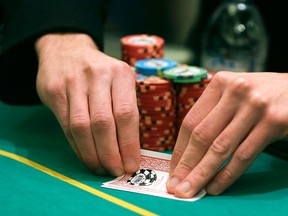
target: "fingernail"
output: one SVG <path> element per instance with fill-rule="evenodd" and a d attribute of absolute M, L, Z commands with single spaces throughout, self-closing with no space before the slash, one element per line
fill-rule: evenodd
<path fill-rule="evenodd" d="M 170 186 L 168 187 L 174 188 L 180 183 L 180 179 L 178 177 L 174 176 L 175 177 L 172 177 L 168 184 Z"/>
<path fill-rule="evenodd" d="M 210 193 L 214 193 L 213 194 L 218 192 L 220 187 L 219 188 L 219 184 L 216 182 L 212 182 L 207 186 L 206 190 Z"/>
<path fill-rule="evenodd" d="M 179 190 L 184 193 L 186 193 L 190 191 L 191 189 L 191 185 L 189 181 L 185 181 L 179 186 Z"/>

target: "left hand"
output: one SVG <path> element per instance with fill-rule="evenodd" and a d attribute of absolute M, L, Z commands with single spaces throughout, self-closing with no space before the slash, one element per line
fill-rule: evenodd
<path fill-rule="evenodd" d="M 167 183 L 167 192 L 174 194 L 178 197 L 187 198 L 191 197 L 198 193 L 202 188 L 206 188 L 207 193 L 213 195 L 217 195 L 221 193 L 231 185 L 251 164 L 260 152 L 270 143 L 288 136 L 288 73 L 250 73 L 218 72 L 214 77 L 201 96 L 188 113 L 182 123 L 173 154 L 171 164 L 170 177 Z"/>
<path fill-rule="evenodd" d="M 89 35 L 80 33 L 52 33 L 40 37 L 36 42 L 35 46 L 39 59 L 39 67 L 36 84 L 37 92 L 42 102 L 54 113 L 60 124 L 71 146 L 78 157 L 91 171 L 99 175 L 110 174 L 116 176 L 122 175 L 126 172 L 132 173 L 139 169 L 140 161 L 139 124 L 139 115 L 135 87 L 135 80 L 134 73 L 129 65 L 124 62 L 111 57 L 101 52 L 93 40 Z"/>

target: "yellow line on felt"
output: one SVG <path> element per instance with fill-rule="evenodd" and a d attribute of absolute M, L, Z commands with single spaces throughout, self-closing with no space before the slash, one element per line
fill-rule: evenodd
<path fill-rule="evenodd" d="M 67 183 L 83 190 L 99 197 L 129 210 L 139 214 L 141 215 L 152 216 L 156 216 L 156 214 L 136 206 L 132 204 L 112 196 L 108 194 L 102 192 L 84 184 L 70 178 L 55 171 L 48 168 L 28 159 L 23 157 L 6 151 L 0 150 L 0 155 L 10 158 L 34 168 L 43 172 L 58 179 Z"/>

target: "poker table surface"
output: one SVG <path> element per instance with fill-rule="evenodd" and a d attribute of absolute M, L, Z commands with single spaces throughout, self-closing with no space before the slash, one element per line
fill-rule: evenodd
<path fill-rule="evenodd" d="M 44 105 L 30 106 L 17 106 L 0 103 L 0 216 L 21 215 L 63 215 L 165 215 L 234 215 L 288 215 L 288 161 L 276 157 L 264 152 L 260 154 L 252 165 L 227 191 L 218 196 L 205 196 L 196 202 L 187 202 L 116 190 L 101 188 L 102 183 L 115 178 L 110 176 L 97 176 L 91 173 L 78 159 L 73 152 L 53 114 Z"/>

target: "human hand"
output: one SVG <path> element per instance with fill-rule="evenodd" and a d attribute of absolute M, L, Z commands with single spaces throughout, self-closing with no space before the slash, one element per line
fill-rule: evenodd
<path fill-rule="evenodd" d="M 167 183 L 167 191 L 179 197 L 187 198 L 193 196 L 203 188 L 206 188 L 207 193 L 213 195 L 217 195 L 221 193 L 231 185 L 251 164 L 260 152 L 270 143 L 288 136 L 288 73 L 250 73 L 218 72 L 214 77 L 201 96 L 186 116 L 181 126 L 172 157 L 170 175 L 169 181 Z"/>
<path fill-rule="evenodd" d="M 116 176 L 122 175 L 125 172 L 133 172 L 137 170 L 140 164 L 139 123 L 139 117 L 136 96 L 134 75 L 130 67 L 126 63 L 108 56 L 99 51 L 92 39 L 88 35 L 82 34 L 49 34 L 42 37 L 36 42 L 35 46 L 39 59 L 39 66 L 36 85 L 38 94 L 42 102 L 50 108 L 58 120 L 68 140 L 78 157 L 93 171 L 97 174 L 104 174 L 109 173 Z"/>

